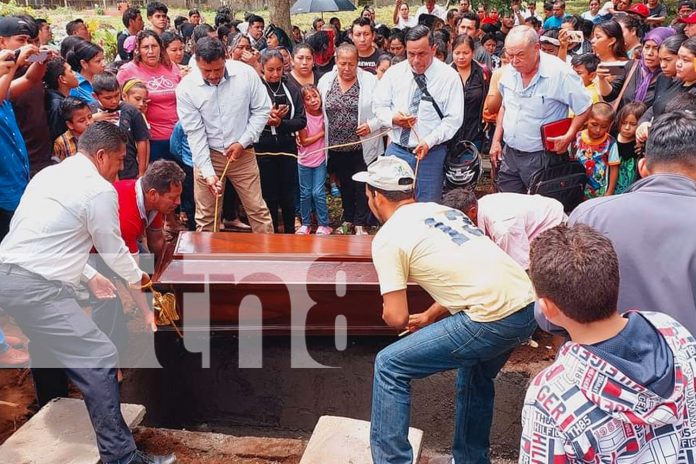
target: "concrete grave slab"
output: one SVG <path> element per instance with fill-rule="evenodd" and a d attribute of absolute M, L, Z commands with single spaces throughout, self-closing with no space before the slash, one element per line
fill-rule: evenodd
<path fill-rule="evenodd" d="M 96 442 L 96 438 L 84 402 L 78 399 L 59 398 L 50 402 L 44 407 L 0 446 L 0 463 L 25 464 L 96 464 L 100 462 Z M 141 422 L 145 414 L 145 407 L 137 404 L 121 404 L 121 410 L 127 425 L 132 429 Z"/>
<path fill-rule="evenodd" d="M 337 464 L 368 464 L 373 462 L 371 457 L 369 436 L 370 432 L 370 422 L 366 421 L 334 416 L 322 416 L 318 421 L 301 460 L 299 464 L 324 464 L 328 463 Z M 409 438 L 414 454 L 414 462 L 417 462 L 421 451 L 421 445 L 423 437 L 423 431 L 415 428 L 409 428 Z"/>

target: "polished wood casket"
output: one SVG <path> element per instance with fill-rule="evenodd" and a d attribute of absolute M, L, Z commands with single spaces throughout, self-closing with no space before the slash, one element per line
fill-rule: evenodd
<path fill-rule="evenodd" d="M 286 334 L 303 331 L 309 335 L 334 335 L 337 328 L 345 328 L 351 335 L 377 335 L 396 334 L 381 319 L 382 303 L 377 276 L 371 260 L 371 236 L 309 235 L 181 232 L 171 252 L 164 258 L 153 279 L 159 290 L 174 292 L 177 302 L 177 309 L 188 330 L 261 330 L 269 334 Z M 412 312 L 422 312 L 432 303 L 432 299 L 416 284 L 408 283 L 409 306 Z"/>

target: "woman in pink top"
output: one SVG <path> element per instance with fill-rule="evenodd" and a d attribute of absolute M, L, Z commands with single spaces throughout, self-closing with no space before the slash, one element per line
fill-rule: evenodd
<path fill-rule="evenodd" d="M 178 120 L 176 105 L 175 89 L 181 78 L 180 74 L 173 69 L 160 39 L 156 33 L 150 30 L 143 30 L 138 33 L 134 59 L 119 69 L 117 77 L 122 86 L 127 80 L 134 78 L 144 82 L 148 90 L 149 100 L 146 117 L 150 125 L 150 163 L 162 158 L 173 159 L 169 149 L 169 139 Z"/>

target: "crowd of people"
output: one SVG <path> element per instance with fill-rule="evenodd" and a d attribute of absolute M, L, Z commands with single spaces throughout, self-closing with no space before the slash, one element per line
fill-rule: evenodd
<path fill-rule="evenodd" d="M 345 29 L 338 18 L 313 20 L 311 31 L 285 30 L 252 13 L 239 21 L 221 7 L 210 24 L 196 8 L 170 21 L 168 6 L 154 0 L 143 12 L 130 6 L 123 13 L 115 60 L 109 63 L 80 18 L 69 22 L 61 44 L 54 43 L 48 21 L 21 15 L 0 18 L 0 198 L 0 307 L 13 316 L 31 342 L 29 352 L 40 405 L 67 393 L 68 379 L 83 391 L 104 463 L 174 462 L 174 456 L 150 457 L 138 451 L 118 411 L 118 352 L 124 348 L 122 307 L 111 280 L 123 279 L 148 324 L 156 328 L 142 288 L 151 284 L 134 257 L 147 249 L 160 261 L 167 228 L 217 232 L 221 227 L 263 233 L 366 235 L 380 224 L 372 245 L 387 325 L 410 333 L 378 354 L 375 364 L 371 440 L 375 463 L 409 463 L 414 459 L 407 437 L 410 413 L 410 380 L 459 368 L 452 462 L 489 462 L 489 434 L 493 411 L 493 380 L 514 348 L 531 337 L 538 323 L 569 338 L 554 365 L 535 378 L 525 402 L 520 460 L 601 459 L 608 456 L 660 454 L 656 462 L 691 462 L 694 404 L 693 334 L 696 329 L 696 258 L 692 240 L 696 182 L 696 13 L 690 0 L 682 0 L 673 23 L 660 0 L 589 2 L 587 13 L 567 15 L 564 0 L 544 3 L 541 15 L 534 4 L 514 0 L 502 11 L 463 1 L 450 10 L 428 0 L 412 16 L 407 2 L 396 0 L 391 24 L 378 24 L 370 6 Z M 581 206 L 559 197 L 535 195 L 544 173 L 564 162 L 582 170 Z M 406 284 L 410 279 L 423 287 L 436 302 L 422 313 L 409 311 Z M 0 363 L 25 365 L 30 357 L 0 332 Z M 490 156 L 495 192 L 476 199 L 485 155 Z M 91 293 L 92 318 L 81 313 L 74 290 L 83 282 Z M 341 199 L 341 221 L 334 230 L 329 217 L 328 195 Z M 622 313 L 635 307 L 659 314 Z M 674 449 L 670 458 L 662 450 L 668 441 Z M 41 369 L 57 362 L 64 370 Z"/>

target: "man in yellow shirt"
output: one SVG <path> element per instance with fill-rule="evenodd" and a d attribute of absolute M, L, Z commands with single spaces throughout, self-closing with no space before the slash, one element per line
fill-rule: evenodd
<path fill-rule="evenodd" d="M 479 230 L 462 212 L 434 203 L 416 203 L 413 197 L 414 173 L 406 162 L 394 157 L 381 157 L 365 171 L 354 175 L 354 180 L 365 183 L 370 208 L 383 226 L 372 242 L 372 254 L 384 301 L 382 317 L 387 324 L 399 330 L 407 329 L 411 334 L 382 350 L 376 357 L 373 390 L 371 445 L 373 459 L 376 464 L 413 462 L 413 454 L 407 437 L 410 415 L 410 380 L 452 369 L 459 369 L 457 391 L 453 453 L 455 463 L 488 463 L 489 438 L 494 396 L 493 380 L 506 361 L 512 349 L 529 338 L 535 329 L 532 285 L 524 270 Z M 409 314 L 406 287 L 409 280 L 419 284 L 436 302 L 423 312 Z"/>

